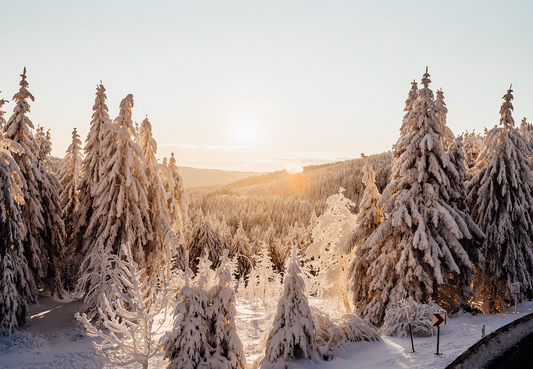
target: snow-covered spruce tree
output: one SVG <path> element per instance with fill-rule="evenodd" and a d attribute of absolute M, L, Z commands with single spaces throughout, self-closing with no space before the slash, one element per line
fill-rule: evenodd
<path fill-rule="evenodd" d="M 247 274 L 251 267 L 251 263 L 250 256 L 251 258 L 250 242 L 244 230 L 243 223 L 241 221 L 233 238 L 231 248 L 231 256 L 237 256 L 238 264 L 238 275 L 241 277 Z"/>
<path fill-rule="evenodd" d="M 100 172 L 103 165 L 103 155 L 106 149 L 102 145 L 103 134 L 107 131 L 106 126 L 110 126 L 112 122 L 108 114 L 108 108 L 106 104 L 106 100 L 105 87 L 101 84 L 97 86 L 95 102 L 92 109 L 93 111 L 89 132 L 85 141 L 85 145 L 84 149 L 85 157 L 81 165 L 82 177 L 79 184 L 79 204 L 75 218 L 76 220 L 75 228 L 76 256 L 77 259 L 74 265 L 79 265 L 93 241 L 93 238 L 85 238 L 83 237 L 94 212 L 94 203 L 100 181 Z M 106 215 L 100 213 L 100 217 Z"/>
<path fill-rule="evenodd" d="M 344 197 L 343 193 L 346 189 L 340 188 L 339 193 L 331 196 L 326 201 L 327 205 L 327 209 L 318 219 L 318 223 L 312 233 L 313 243 L 308 247 L 306 256 L 307 262 L 311 265 L 316 274 L 317 283 L 313 284 L 319 288 L 318 292 L 321 296 L 331 298 L 343 303 L 346 310 L 351 310 L 348 298 L 348 265 L 347 255 L 344 251 L 348 239 L 353 232 L 356 226 L 356 216 L 350 211 L 355 205 L 352 201 Z"/>
<path fill-rule="evenodd" d="M 487 162 L 467 184 L 468 202 L 472 210 L 473 219 L 486 234 L 482 249 L 485 259 L 482 273 L 476 280 L 476 292 L 482 303 L 484 313 L 499 311 L 505 304 L 511 302 L 510 283 L 520 282 L 522 295 L 529 299 L 533 298 L 533 186 L 533 174 L 526 159 L 531 155 L 530 147 L 524 138 L 516 130 L 512 116 L 512 92 L 510 88 L 503 97 L 504 101 L 500 110 L 500 127 L 492 129 L 485 141 L 485 146 L 478 160 Z"/>
<path fill-rule="evenodd" d="M 104 332 L 90 322 L 85 314 L 75 313 L 76 319 L 82 323 L 87 330 L 89 336 L 102 338 L 104 340 L 99 344 L 92 342 L 98 353 L 114 366 L 125 366 L 135 362 L 140 363 L 144 369 L 148 369 L 148 360 L 161 349 L 163 343 L 156 343 L 155 336 L 164 322 L 156 324 L 154 320 L 168 305 L 168 296 L 166 276 L 164 269 L 161 274 L 160 287 L 158 291 L 150 286 L 144 269 L 139 270 L 138 265 L 135 261 L 129 245 L 122 245 L 121 250 L 124 260 L 118 260 L 117 275 L 125 291 L 121 290 L 115 286 L 112 296 L 108 296 L 103 290 L 104 309 L 99 309 L 99 313 L 103 320 L 103 326 L 109 330 Z"/>
<path fill-rule="evenodd" d="M 157 163 L 156 155 L 157 149 L 157 144 L 152 135 L 152 127 L 147 117 L 141 124 L 138 134 L 138 139 L 141 148 L 144 154 L 144 163 L 146 176 L 148 181 L 147 194 L 147 198 L 149 205 L 150 221 L 154 231 L 154 235 L 148 243 L 147 252 L 147 266 L 148 274 L 156 278 L 155 274 L 151 272 L 152 268 L 161 269 L 165 266 L 166 270 L 171 270 L 171 259 L 174 255 L 176 260 L 181 268 L 185 268 L 185 255 L 186 251 L 183 243 L 180 243 L 178 237 L 171 227 L 170 222 L 170 215 L 168 211 L 167 194 L 161 177 L 159 167 L 162 165 Z"/>
<path fill-rule="evenodd" d="M 432 91 L 428 88 L 429 76 L 426 70 L 422 80 L 423 88 L 418 91 L 418 97 L 408 119 L 410 125 L 395 145 L 392 178 L 377 204 L 384 206 L 383 213 L 390 214 L 360 247 L 361 251 L 355 262 L 356 277 L 353 286 L 355 313 L 377 325 L 381 325 L 387 306 L 412 296 L 416 301 L 426 301 L 437 292 L 436 286 L 445 282 L 449 274 L 460 274 L 462 267 L 473 271 L 472 263 L 460 240 L 464 238 L 471 239 L 472 235 L 465 218 L 466 214 L 460 213 L 450 205 L 450 176 L 459 176 L 444 151 L 439 137 L 442 133 L 442 126 L 435 113 L 442 108 L 434 104 Z M 367 275 L 357 273 L 368 265 Z"/>
<path fill-rule="evenodd" d="M 220 263 L 215 276 L 215 284 L 211 289 L 209 295 L 211 300 L 211 304 L 207 309 L 208 314 L 211 324 L 209 338 L 210 343 L 214 351 L 212 355 L 213 359 L 220 362 L 216 367 L 230 369 L 245 369 L 246 365 L 246 361 L 244 349 L 236 330 L 235 319 L 236 314 L 234 289 L 231 287 L 232 281 L 232 276 L 229 267 L 229 250 L 225 249 L 220 259 Z"/>
<path fill-rule="evenodd" d="M 228 247 L 219 236 L 218 232 L 216 232 L 212 217 L 209 214 L 207 215 L 200 214 L 195 220 L 194 228 L 193 228 L 190 241 L 188 246 L 189 256 L 189 267 L 194 271 L 196 271 L 198 267 L 198 259 L 207 249 L 208 259 L 212 261 L 215 265 L 215 267 L 218 266 L 218 259 L 222 254 L 223 250 Z"/>
<path fill-rule="evenodd" d="M 481 230 L 475 223 L 470 216 L 470 210 L 466 203 L 467 197 L 465 182 L 466 168 L 464 163 L 465 159 L 462 142 L 462 136 L 459 136 L 450 146 L 448 150 L 448 155 L 451 162 L 457 171 L 458 176 L 449 176 L 450 184 L 449 192 L 450 196 L 449 204 L 460 214 L 470 230 L 471 238 L 464 237 L 460 241 L 469 256 L 470 260 L 476 269 L 480 271 L 483 258 L 481 251 L 481 245 L 485 236 Z M 469 265 L 459 265 L 460 273 L 455 273 L 449 274 L 446 282 L 438 285 L 437 301 L 438 305 L 450 311 L 462 304 L 466 304 L 472 295 L 472 291 L 470 285 L 473 278 L 473 272 Z"/>
<path fill-rule="evenodd" d="M 72 136 L 72 144 L 67 148 L 66 154 L 61 163 L 58 176 L 62 187 L 62 191 L 60 197 L 63 219 L 65 225 L 67 246 L 67 250 L 71 250 L 70 254 L 74 254 L 75 250 L 73 243 L 74 231 L 76 216 L 79 204 L 79 184 L 81 176 L 81 161 L 82 163 L 81 142 L 75 127 Z"/>
<path fill-rule="evenodd" d="M 521 120 L 521 124 L 519 130 L 520 133 L 526 140 L 529 143 L 530 147 L 533 146 L 533 125 L 527 122 L 527 118 L 525 117 Z"/>
<path fill-rule="evenodd" d="M 298 252 L 298 257 L 304 258 L 306 254 L 307 250 L 309 246 L 312 242 L 312 230 L 300 227 L 298 222 L 295 222 L 288 230 L 283 242 L 288 247 L 292 248 L 292 245 L 296 245 Z"/>
<path fill-rule="evenodd" d="M 22 241 L 23 237 L 21 229 L 24 229 L 19 202 L 23 203 L 23 195 L 21 191 L 22 181 L 22 175 L 10 152 L 17 152 L 22 150 L 19 145 L 9 140 L 5 140 L 0 130 L 0 292 L 0 330 L 9 333 L 14 329 L 24 324 L 29 320 L 27 304 L 36 302 L 37 290 L 25 259 Z M 4 123 L 2 114 L 0 110 L 0 126 Z M 0 99 L 0 109 L 6 100 Z"/>
<path fill-rule="evenodd" d="M 29 85 L 26 79 L 26 69 L 24 67 L 19 92 L 13 96 L 16 103 L 13 114 L 4 128 L 5 137 L 21 145 L 21 150 L 13 153 L 13 157 L 21 171 L 23 179 L 22 188 L 24 202 L 21 208 L 25 231 L 23 243 L 24 249 L 24 254 L 36 284 L 54 294 L 61 295 L 62 290 L 59 275 L 61 269 L 65 236 L 58 193 L 59 183 L 53 174 L 48 171 L 45 164 L 47 160 L 46 156 L 48 148 L 41 148 L 36 138 L 32 133 L 33 123 L 26 115 L 31 110 L 27 99 L 34 101 L 34 97 L 27 89 Z"/>
<path fill-rule="evenodd" d="M 39 148 L 38 152 L 35 156 L 37 160 L 39 170 L 41 174 L 41 180 L 38 181 L 42 202 L 43 212 L 42 212 L 45 223 L 45 242 L 55 245 L 57 245 L 58 255 L 61 259 L 60 270 L 64 270 L 66 252 L 65 247 L 66 237 L 66 233 L 62 215 L 61 197 L 62 187 L 56 174 L 51 171 L 52 164 L 49 158 L 52 150 L 52 146 L 50 130 L 45 133 L 43 127 L 38 127 L 35 137 Z"/>
<path fill-rule="evenodd" d="M 209 304 L 209 297 L 207 291 L 195 285 L 192 279 L 194 275 L 191 269 L 187 268 L 184 274 L 185 284 L 181 290 L 179 296 L 179 301 L 174 312 L 174 326 L 171 332 L 167 333 L 164 342 L 165 358 L 170 360 L 168 367 L 170 369 L 183 369 L 210 368 L 212 346 L 209 345 L 210 323 L 208 317 L 207 311 Z"/>
<path fill-rule="evenodd" d="M 183 180 L 179 172 L 174 155 L 173 151 L 169 160 L 168 167 L 172 174 L 174 181 L 174 186 L 172 194 L 175 200 L 179 205 L 181 212 L 181 227 L 185 228 L 188 227 L 190 222 L 188 213 L 189 199 L 185 190 Z"/>
<path fill-rule="evenodd" d="M 312 235 L 313 229 L 317 226 L 318 222 L 318 218 L 315 211 L 314 208 L 310 218 L 309 223 L 305 229 L 302 234 L 301 245 L 301 247 L 299 255 L 305 255 L 310 244 L 312 244 L 313 240 L 312 239 Z"/>
<path fill-rule="evenodd" d="M 216 260 L 213 260 L 213 264 L 215 264 L 217 269 L 219 263 L 220 257 L 224 248 L 231 250 L 233 242 L 232 230 L 231 229 L 225 220 L 225 217 L 223 216 L 219 219 L 214 216 L 213 221 L 214 227 L 217 234 L 222 243 L 223 247 L 219 255 Z"/>
<path fill-rule="evenodd" d="M 206 249 L 201 257 L 198 258 L 198 272 L 195 278 L 195 282 L 199 288 L 208 292 L 209 292 L 210 288 L 214 285 L 215 275 L 215 271 L 211 267 L 213 264 L 209 258 L 208 250 Z"/>
<path fill-rule="evenodd" d="M 470 134 L 467 130 L 464 134 L 463 143 L 463 149 L 465 156 L 465 165 L 467 169 L 466 176 L 467 180 L 472 178 L 477 171 L 475 167 L 477 159 L 483 148 L 483 143 L 484 139 L 480 134 L 476 134 L 474 129 Z"/>
<path fill-rule="evenodd" d="M 167 197 L 166 201 L 167 207 L 167 212 L 171 229 L 173 230 L 178 238 L 179 243 L 185 248 L 186 240 L 186 231 L 189 230 L 190 221 L 187 217 L 187 209 L 182 210 L 182 205 L 179 198 L 177 196 L 180 192 L 181 188 L 186 196 L 181 184 L 176 182 L 176 172 L 179 181 L 181 178 L 177 172 L 177 166 L 175 172 L 168 167 L 167 159 L 165 157 L 162 164 L 158 164 L 157 168 L 163 184 Z M 178 266 L 181 270 L 185 270 L 187 264 Z M 175 259 L 179 264 L 183 261 L 182 257 Z"/>
<path fill-rule="evenodd" d="M 1 132 L 3 137 L 4 126 L 5 128 L 6 122 L 4 116 L 6 112 L 2 110 L 3 105 L 10 101 L 1 98 L 0 101 L 0 134 Z"/>
<path fill-rule="evenodd" d="M 451 130 L 446 124 L 446 120 L 448 109 L 447 111 L 446 105 L 444 101 L 444 95 L 442 89 L 436 91 L 437 96 L 435 100 L 435 105 L 439 106 L 442 108 L 436 111 L 436 115 L 441 123 L 442 127 L 442 135 L 441 139 L 443 146 L 444 150 L 447 152 L 450 146 L 455 140 L 455 136 Z"/>
<path fill-rule="evenodd" d="M 113 294 L 117 286 L 121 285 L 117 272 L 118 257 L 111 253 L 110 247 L 105 247 L 102 243 L 98 243 L 85 258 L 80 267 L 80 277 L 77 283 L 74 295 L 80 297 L 84 297 L 84 303 L 80 310 L 80 313 L 85 313 L 88 320 L 95 320 L 99 323 L 103 318 L 99 313 L 105 311 L 106 301 L 104 298 L 110 299 L 114 298 Z"/>
<path fill-rule="evenodd" d="M 366 156 L 362 153 L 361 155 L 364 161 L 364 165 L 362 170 L 363 174 L 362 182 L 365 184 L 365 188 L 359 207 L 359 211 L 355 219 L 356 227 L 354 231 L 346 243 L 345 252 L 352 252 L 353 248 L 359 245 L 370 236 L 383 220 L 383 205 L 377 207 L 377 204 L 381 196 L 377 188 L 375 181 L 375 173 Z"/>
<path fill-rule="evenodd" d="M 260 250 L 258 254 L 252 256 L 254 263 L 253 267 L 248 275 L 248 281 L 245 293 L 252 304 L 257 298 L 264 304 L 271 299 L 277 298 L 279 295 L 279 286 L 281 280 L 279 274 L 275 272 L 273 264 L 270 256 L 268 247 L 265 242 L 262 242 Z"/>
<path fill-rule="evenodd" d="M 276 271 L 280 273 L 284 272 L 284 265 L 288 254 L 290 249 L 287 247 L 288 245 L 283 244 L 276 234 L 276 229 L 272 223 L 267 230 L 267 231 L 263 233 L 261 241 L 264 241 L 267 245 L 269 249 L 270 256 L 274 265 Z"/>
<path fill-rule="evenodd" d="M 259 368 L 269 368 L 281 360 L 285 362 L 300 358 L 306 358 L 315 361 L 320 359 L 318 346 L 316 341 L 315 326 L 306 296 L 304 291 L 305 287 L 296 253 L 296 249 L 293 248 L 292 255 L 292 259 L 289 263 L 285 274 L 283 291 L 278 301 L 278 305 L 273 322 L 273 326 L 268 335 L 264 357 L 259 363 Z"/>
<path fill-rule="evenodd" d="M 414 104 L 417 99 L 418 93 L 418 88 L 417 84 L 414 79 L 411 83 L 411 88 L 408 94 L 408 97 L 405 102 L 405 106 L 404 111 L 405 113 L 402 119 L 402 124 L 400 128 L 400 138 L 407 136 L 411 133 L 409 131 L 413 129 L 413 125 L 409 122 L 409 118 L 411 114 Z M 406 144 L 399 140 L 393 146 L 393 151 L 396 151 L 396 146 Z"/>
<path fill-rule="evenodd" d="M 251 255 L 259 254 L 258 253 L 261 247 L 263 231 L 260 225 L 254 225 L 250 231 L 250 238 L 249 236 L 250 244 L 250 250 Z"/>
<path fill-rule="evenodd" d="M 352 254 L 350 266 L 348 271 L 350 281 L 349 283 L 352 289 L 357 285 L 361 285 L 361 279 L 367 275 L 369 264 L 363 261 L 365 259 L 363 253 L 365 249 L 359 247 L 377 228 L 383 222 L 383 204 L 377 205 L 381 195 L 380 194 L 375 183 L 375 174 L 369 162 L 367 157 L 362 154 L 365 163 L 363 169 L 363 176 L 362 180 L 365 185 L 365 189 L 360 204 L 358 213 L 355 219 L 356 225 L 355 230 L 349 238 L 346 243 L 344 252 Z M 370 286 L 362 285 L 362 289 Z"/>
<path fill-rule="evenodd" d="M 408 94 L 408 97 L 405 102 L 406 107 L 405 105 L 404 111 L 406 112 L 402 120 L 402 125 L 400 129 L 400 132 L 404 133 L 404 128 L 405 130 L 409 126 L 408 122 L 408 118 L 413 106 L 413 105 L 417 98 L 417 93 L 418 89 L 417 84 L 415 80 L 414 79 L 412 83 L 411 81 L 411 88 Z"/>
<path fill-rule="evenodd" d="M 111 247 L 112 253 L 118 254 L 120 250 L 120 245 L 129 243 L 134 257 L 143 269 L 148 256 L 147 251 L 147 246 L 153 235 L 152 225 L 150 221 L 149 203 L 147 198 L 148 182 L 143 165 L 144 157 L 142 150 L 132 139 L 133 131 L 132 118 L 133 97 L 130 93 L 120 104 L 120 112 L 113 125 L 108 125 L 104 132 L 104 137 L 101 143 L 101 148 L 106 148 L 102 153 L 102 165 L 100 173 L 100 182 L 96 190 L 93 204 L 94 210 L 84 236 L 85 241 L 83 253 L 87 254 L 100 242 Z"/>

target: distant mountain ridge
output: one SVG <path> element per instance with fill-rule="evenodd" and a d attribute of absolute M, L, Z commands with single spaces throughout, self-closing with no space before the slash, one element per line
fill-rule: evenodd
<path fill-rule="evenodd" d="M 186 188 L 220 185 L 226 185 L 245 178 L 262 175 L 264 173 L 250 171 L 246 172 L 232 171 L 226 171 L 214 169 L 210 169 L 187 167 L 183 167 L 179 166 L 178 168 L 184 182 Z"/>
<path fill-rule="evenodd" d="M 259 172 L 255 172 L 249 171 L 245 172 L 233 171 L 228 171 L 213 169 L 186 167 L 179 166 L 178 168 L 181 176 L 183 177 L 185 187 L 189 188 L 196 187 L 209 187 L 229 184 L 250 177 L 263 175 L 265 173 Z M 62 158 L 52 156 L 48 156 L 51 166 L 50 170 L 55 173 L 57 173 L 61 164 Z"/>

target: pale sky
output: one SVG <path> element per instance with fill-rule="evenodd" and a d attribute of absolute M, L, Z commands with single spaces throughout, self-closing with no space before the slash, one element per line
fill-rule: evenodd
<path fill-rule="evenodd" d="M 102 80 L 107 90 L 110 117 L 117 117 L 120 100 L 130 93 L 134 96 L 133 118 L 140 123 L 147 113 L 159 146 L 158 157 L 168 156 L 174 150 L 178 165 L 229 170 L 271 171 L 283 169 L 290 161 L 308 165 L 358 158 L 361 152 L 372 154 L 387 151 L 396 141 L 411 80 L 419 82 L 427 64 L 434 89 L 443 88 L 448 110 L 448 125 L 455 134 L 474 129 L 478 132 L 498 124 L 501 99 L 512 82 L 514 91 L 515 123 L 525 116 L 533 123 L 533 1 L 405 1 L 270 0 L 266 1 L 191 0 L 185 1 L 46 0 L 5 0 L 0 3 L 0 96 L 9 99 L 17 92 L 22 68 L 26 66 L 30 90 L 35 97 L 30 116 L 34 123 L 51 130 L 54 156 L 63 157 L 70 142 L 72 129 L 76 126 L 84 142 L 89 129 L 97 82 Z M 12 102 L 3 106 L 8 119 L 14 106 Z"/>

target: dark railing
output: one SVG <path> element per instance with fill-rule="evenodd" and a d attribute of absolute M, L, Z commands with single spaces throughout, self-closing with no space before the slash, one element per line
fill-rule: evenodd
<path fill-rule="evenodd" d="M 469 357 L 471 355 L 475 354 L 481 349 L 488 343 L 493 340 L 496 340 L 499 335 L 507 332 L 518 326 L 531 320 L 533 320 L 533 313 L 530 313 L 506 325 L 499 328 L 493 332 L 487 335 L 467 349 L 467 350 L 460 354 L 453 362 L 448 365 L 445 369 L 455 369 L 464 368 L 462 366 Z"/>

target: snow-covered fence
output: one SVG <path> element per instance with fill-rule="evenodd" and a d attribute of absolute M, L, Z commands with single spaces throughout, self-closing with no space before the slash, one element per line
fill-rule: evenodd
<path fill-rule="evenodd" d="M 507 350 L 533 331 L 533 312 L 516 320 L 502 327 L 487 335 L 470 347 L 456 358 L 453 362 L 448 365 L 445 369 L 469 369 L 484 368 L 489 362 L 503 354 Z"/>

